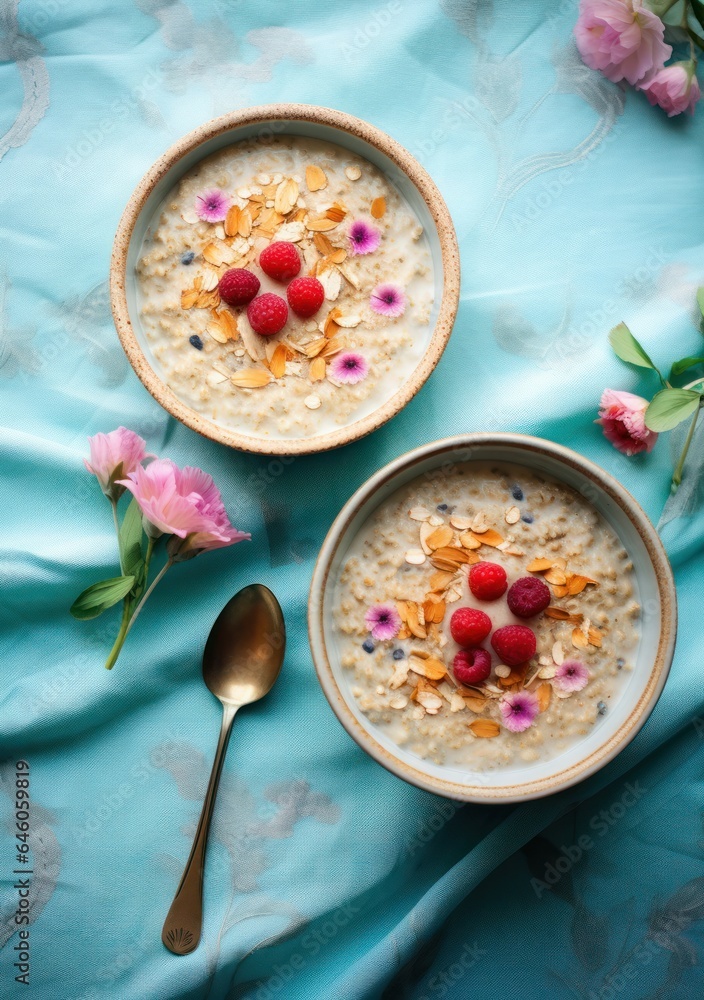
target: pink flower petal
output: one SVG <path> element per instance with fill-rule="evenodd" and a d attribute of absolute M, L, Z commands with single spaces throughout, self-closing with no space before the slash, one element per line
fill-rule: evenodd
<path fill-rule="evenodd" d="M 374 639 L 381 641 L 393 638 L 398 634 L 402 624 L 400 616 L 395 606 L 391 604 L 381 604 L 370 607 L 365 615 L 365 624 L 370 631 Z"/>

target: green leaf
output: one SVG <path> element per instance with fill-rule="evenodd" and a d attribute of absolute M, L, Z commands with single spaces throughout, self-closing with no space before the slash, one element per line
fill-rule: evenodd
<path fill-rule="evenodd" d="M 609 335 L 609 340 L 613 349 L 619 358 L 628 363 L 657 371 L 657 369 L 645 351 L 623 322 L 612 329 Z"/>
<path fill-rule="evenodd" d="M 689 369 L 699 364 L 704 364 L 704 357 L 699 357 L 693 356 L 691 357 L 687 357 L 673 363 L 670 374 L 670 378 L 680 375 Z"/>
<path fill-rule="evenodd" d="M 697 302 L 699 306 L 701 314 L 704 318 L 704 286 L 697 289 Z"/>
<path fill-rule="evenodd" d="M 142 512 L 135 498 L 133 498 L 128 507 L 119 530 L 119 543 L 122 566 L 125 574 L 139 577 L 143 565 L 142 542 L 143 529 L 142 524 Z"/>
<path fill-rule="evenodd" d="M 87 620 L 97 617 L 104 611 L 117 603 L 129 593 L 135 582 L 135 576 L 122 576 L 101 581 L 89 587 L 81 593 L 70 608 L 70 612 L 76 619 Z"/>
<path fill-rule="evenodd" d="M 676 388 L 669 388 L 660 391 L 656 394 L 646 410 L 645 417 L 646 426 L 653 431 L 660 432 L 670 430 L 689 417 L 699 407 L 701 398 L 699 393 L 694 391 Z"/>

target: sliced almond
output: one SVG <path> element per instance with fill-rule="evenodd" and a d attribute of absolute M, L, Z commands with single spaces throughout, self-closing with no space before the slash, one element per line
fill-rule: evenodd
<path fill-rule="evenodd" d="M 439 624 L 443 621 L 446 609 L 446 605 L 444 600 L 433 600 L 431 595 L 424 603 L 423 607 L 426 624 L 434 623 Z"/>
<path fill-rule="evenodd" d="M 562 608 L 550 606 L 551 607 L 546 608 L 544 614 L 548 617 L 560 621 L 564 621 L 573 624 L 580 624 L 584 616 L 581 613 L 573 614 Z"/>
<path fill-rule="evenodd" d="M 552 686 L 546 682 L 542 682 L 536 690 L 536 694 L 538 702 L 538 708 L 541 713 L 547 710 L 550 704 L 552 695 Z"/>
<path fill-rule="evenodd" d="M 304 399 L 304 405 L 309 409 L 314 410 L 319 408 L 323 404 L 319 396 L 315 394 L 311 394 Z"/>
<path fill-rule="evenodd" d="M 478 534 L 485 532 L 489 526 L 485 516 L 483 512 L 479 512 L 473 519 L 471 525 L 471 530 Z"/>
<path fill-rule="evenodd" d="M 448 604 L 458 602 L 462 597 L 462 589 L 458 586 L 452 586 L 446 591 L 445 595 L 445 599 Z"/>
<path fill-rule="evenodd" d="M 430 577 L 429 586 L 432 591 L 443 591 L 448 587 L 454 578 L 454 573 L 442 571 L 437 571 Z"/>
<path fill-rule="evenodd" d="M 199 290 L 192 288 L 188 289 L 184 289 L 181 293 L 181 308 L 186 310 L 192 308 L 195 304 L 199 295 Z"/>
<path fill-rule="evenodd" d="M 431 534 L 426 538 L 426 543 L 431 550 L 436 550 L 449 545 L 453 537 L 453 531 L 451 527 L 444 525 L 433 530 Z"/>
<path fill-rule="evenodd" d="M 465 710 L 466 706 L 463 697 L 457 692 L 455 691 L 450 694 L 450 710 L 454 713 Z"/>
<path fill-rule="evenodd" d="M 264 369 L 251 368 L 244 369 L 231 376 L 231 380 L 234 385 L 242 388 L 259 388 L 267 385 L 271 382 L 273 378 L 272 374 Z"/>
<path fill-rule="evenodd" d="M 500 664 L 494 668 L 494 672 L 497 677 L 502 678 L 508 678 L 511 673 L 511 669 L 508 665 Z"/>
<path fill-rule="evenodd" d="M 275 379 L 279 379 L 283 377 L 285 373 L 286 367 L 287 352 L 286 348 L 282 343 L 277 344 L 270 362 L 270 370 Z"/>
<path fill-rule="evenodd" d="M 338 223 L 342 221 L 347 214 L 346 209 L 338 203 L 335 203 L 328 208 L 325 213 L 325 217 Z"/>
<path fill-rule="evenodd" d="M 328 338 L 322 337 L 314 340 L 307 344 L 303 345 L 303 353 L 310 358 L 315 358 L 329 343 Z"/>
<path fill-rule="evenodd" d="M 526 567 L 529 572 L 542 572 L 549 570 L 553 567 L 553 561 L 545 558 L 536 558 Z"/>
<path fill-rule="evenodd" d="M 412 654 L 409 658 L 410 669 L 414 672 L 430 680 L 441 680 L 447 673 L 447 668 L 439 659 L 432 657 L 422 659 Z"/>
<path fill-rule="evenodd" d="M 315 232 L 313 239 L 315 246 L 324 257 L 331 255 L 334 251 L 335 248 L 328 238 L 321 232 Z"/>
<path fill-rule="evenodd" d="M 324 189 L 328 183 L 326 175 L 322 168 L 315 164 L 308 165 L 305 173 L 307 188 L 312 192 Z"/>
<path fill-rule="evenodd" d="M 427 521 L 431 513 L 428 509 L 422 506 L 415 506 L 410 509 L 408 513 L 409 517 L 413 520 L 421 522 Z"/>
<path fill-rule="evenodd" d="M 344 340 L 337 338 L 327 339 L 325 344 L 320 352 L 320 356 L 324 358 L 330 357 L 340 352 L 346 346 Z"/>
<path fill-rule="evenodd" d="M 216 271 L 211 268 L 207 268 L 202 275 L 201 290 L 204 291 L 212 291 L 218 286 L 219 278 L 217 271 Z"/>
<path fill-rule="evenodd" d="M 341 286 L 341 275 L 338 267 L 329 267 L 318 274 L 318 279 L 324 287 L 325 297 L 328 301 L 336 300 L 340 292 Z"/>
<path fill-rule="evenodd" d="M 473 695 L 464 695 L 463 700 L 467 708 L 476 714 L 481 714 L 487 706 L 487 699 L 477 695 L 471 694 Z"/>
<path fill-rule="evenodd" d="M 393 696 L 389 699 L 389 707 L 395 710 L 401 710 L 408 705 L 408 698 L 403 695 L 398 694 Z"/>
<path fill-rule="evenodd" d="M 206 325 L 206 331 L 212 339 L 221 344 L 227 343 L 228 338 L 227 334 L 220 323 L 216 321 L 212 321 Z"/>
<path fill-rule="evenodd" d="M 465 531 L 471 528 L 472 523 L 472 519 L 462 516 L 454 514 L 450 516 L 450 524 L 459 531 Z"/>
<path fill-rule="evenodd" d="M 481 540 L 470 531 L 463 531 L 459 536 L 459 540 L 463 547 L 471 550 L 475 550 L 481 547 Z"/>
<path fill-rule="evenodd" d="M 560 640 L 554 642 L 552 649 L 552 657 L 553 661 L 557 666 L 561 665 L 564 661 L 564 649 Z"/>
<path fill-rule="evenodd" d="M 405 623 L 407 622 L 408 614 L 408 601 L 399 601 L 396 605 L 397 610 L 402 622 Z"/>
<path fill-rule="evenodd" d="M 289 242 L 296 243 L 301 241 L 305 234 L 305 227 L 303 222 L 299 221 L 292 221 L 282 224 L 276 231 L 274 238 L 274 242 Z"/>
<path fill-rule="evenodd" d="M 374 219 L 381 219 L 384 215 L 386 211 L 386 200 L 382 195 L 374 199 L 371 204 L 370 211 L 371 214 Z"/>
<path fill-rule="evenodd" d="M 598 647 L 602 646 L 602 634 L 596 627 L 590 626 L 588 630 L 588 640 L 589 644 Z"/>
<path fill-rule="evenodd" d="M 553 594 L 556 599 L 561 599 L 568 596 L 568 587 L 565 585 L 553 585 Z"/>
<path fill-rule="evenodd" d="M 542 679 L 550 679 L 556 676 L 556 666 L 553 664 L 549 664 L 551 665 L 543 666 L 538 672 L 538 677 Z"/>
<path fill-rule="evenodd" d="M 584 634 L 582 628 L 575 628 L 572 633 L 572 643 L 576 648 L 585 649 L 589 646 L 589 640 Z"/>
<path fill-rule="evenodd" d="M 360 167 L 357 165 L 350 165 L 345 168 L 345 174 L 349 180 L 354 181 L 358 180 L 361 176 L 362 172 Z"/>
<path fill-rule="evenodd" d="M 598 586 L 597 580 L 578 574 L 572 574 L 566 581 L 569 596 L 575 596 L 582 592 L 588 585 Z"/>
<path fill-rule="evenodd" d="M 247 316 L 246 311 L 242 311 L 237 318 L 237 327 L 243 342 L 244 346 L 252 360 L 262 360 L 265 356 L 265 349 L 263 343 L 263 338 L 256 334 L 249 323 Z"/>
<path fill-rule="evenodd" d="M 559 586 L 564 586 L 568 580 L 563 570 L 556 567 L 553 567 L 544 574 L 544 579 L 549 583 Z"/>
<path fill-rule="evenodd" d="M 495 529 L 488 528 L 477 536 L 475 536 L 480 543 L 486 545 L 497 548 L 504 543 L 503 535 L 502 537 Z"/>
<path fill-rule="evenodd" d="M 326 376 L 326 362 L 324 358 L 320 357 L 315 357 L 311 363 L 309 369 L 309 379 L 314 382 L 324 380 Z"/>
<path fill-rule="evenodd" d="M 423 623 L 420 622 L 420 618 L 418 606 L 413 602 L 407 602 L 408 611 L 407 612 L 407 624 L 412 634 L 418 638 L 423 639 L 427 638 L 427 633 Z"/>
<path fill-rule="evenodd" d="M 438 714 L 443 704 L 442 699 L 438 694 L 427 692 L 419 692 L 417 699 L 418 703 L 423 706 L 429 715 L 433 715 Z"/>
<path fill-rule="evenodd" d="M 305 221 L 306 229 L 315 233 L 322 233 L 330 231 L 336 228 L 340 223 L 324 216 L 322 217 L 314 217 L 308 216 Z"/>
<path fill-rule="evenodd" d="M 501 728 L 497 722 L 487 719 L 477 719 L 470 723 L 469 727 L 476 737 L 483 738 L 492 738 L 498 736 Z"/>
<path fill-rule="evenodd" d="M 291 178 L 284 178 L 278 186 L 276 192 L 274 199 L 274 207 L 275 211 L 283 216 L 287 215 L 295 206 L 299 195 L 299 186 L 297 182 Z"/>
<path fill-rule="evenodd" d="M 405 561 L 412 565 L 422 565 L 426 560 L 426 555 L 421 549 L 411 548 L 405 554 Z"/>
<path fill-rule="evenodd" d="M 354 328 L 360 324 L 362 320 L 360 315 L 355 314 L 350 314 L 346 315 L 339 315 L 336 319 L 337 325 L 345 329 Z"/>
<path fill-rule="evenodd" d="M 520 509 L 516 506 L 511 506 L 505 513 L 505 517 L 506 523 L 511 524 L 517 523 L 520 519 Z"/>
<path fill-rule="evenodd" d="M 399 660 L 395 666 L 394 673 L 388 682 L 388 687 L 392 690 L 396 690 L 402 686 L 407 682 L 409 670 L 410 669 L 408 660 Z"/>

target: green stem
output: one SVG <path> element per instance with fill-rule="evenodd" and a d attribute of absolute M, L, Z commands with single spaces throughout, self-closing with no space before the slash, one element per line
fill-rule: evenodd
<path fill-rule="evenodd" d="M 117 500 L 112 497 L 109 497 L 112 509 L 115 528 L 117 536 L 118 544 L 119 560 L 121 575 L 124 575 L 124 568 L 122 558 L 122 554 L 120 546 L 120 531 L 117 507 Z"/>
<path fill-rule="evenodd" d="M 674 472 L 672 480 L 671 490 L 674 494 L 681 483 L 683 470 L 686 458 L 694 433 L 700 409 L 698 406 L 693 415 L 682 452 L 676 468 Z"/>
<path fill-rule="evenodd" d="M 118 658 L 125 640 L 129 626 L 130 605 L 129 598 L 125 598 L 123 605 L 123 611 L 120 629 L 110 653 L 105 664 L 105 669 L 111 670 Z"/>
<path fill-rule="evenodd" d="M 172 559 L 168 559 L 151 584 L 139 602 L 127 626 L 126 634 L 129 632 L 147 600 L 157 585 L 159 583 L 173 563 Z M 149 550 L 147 554 L 149 557 Z"/>

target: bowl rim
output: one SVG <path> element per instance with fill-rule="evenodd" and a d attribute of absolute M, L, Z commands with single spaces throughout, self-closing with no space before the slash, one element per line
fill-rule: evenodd
<path fill-rule="evenodd" d="M 449 211 L 439 190 L 425 168 L 399 143 L 377 127 L 344 112 L 317 105 L 273 103 L 234 111 L 210 120 L 186 134 L 167 149 L 146 172 L 131 195 L 120 219 L 113 244 L 110 267 L 110 296 L 112 313 L 119 338 L 130 363 L 138 377 L 157 402 L 179 421 L 207 438 L 243 451 L 269 455 L 297 455 L 318 453 L 350 443 L 374 431 L 401 410 L 421 388 L 437 365 L 451 334 L 459 302 L 460 272 L 458 241 Z M 420 361 L 404 384 L 382 405 L 363 418 L 337 430 L 311 438 L 272 439 L 260 438 L 218 425 L 183 403 L 151 367 L 137 339 L 129 313 L 126 291 L 127 256 L 134 228 L 147 199 L 158 182 L 187 154 L 203 143 L 235 128 L 272 121 L 305 122 L 325 125 L 356 136 L 386 155 L 413 183 L 428 207 L 439 240 L 443 273 L 440 306 L 430 342 Z"/>
<path fill-rule="evenodd" d="M 360 747 L 393 774 L 429 792 L 460 801 L 505 804 L 530 800 L 563 790 L 585 779 L 610 762 L 637 734 L 648 719 L 662 692 L 673 658 L 677 628 L 677 600 L 673 573 L 662 542 L 650 520 L 633 496 L 612 476 L 596 464 L 568 448 L 548 440 L 518 433 L 487 433 L 477 432 L 458 435 L 431 442 L 412 449 L 385 465 L 360 486 L 343 507 L 328 531 L 314 568 L 309 595 L 308 612 L 309 639 L 316 672 L 323 691 L 339 721 Z M 359 723 L 335 679 L 325 644 L 323 610 L 325 590 L 334 556 L 349 525 L 363 504 L 399 473 L 431 457 L 439 457 L 454 450 L 492 444 L 517 447 L 526 453 L 546 455 L 583 474 L 613 499 L 629 518 L 644 544 L 655 573 L 660 599 L 660 627 L 657 650 L 649 677 L 629 715 L 617 732 L 583 760 L 544 778 L 496 788 L 482 785 L 464 785 L 431 775 L 401 760 L 379 743 L 371 733 Z"/>

